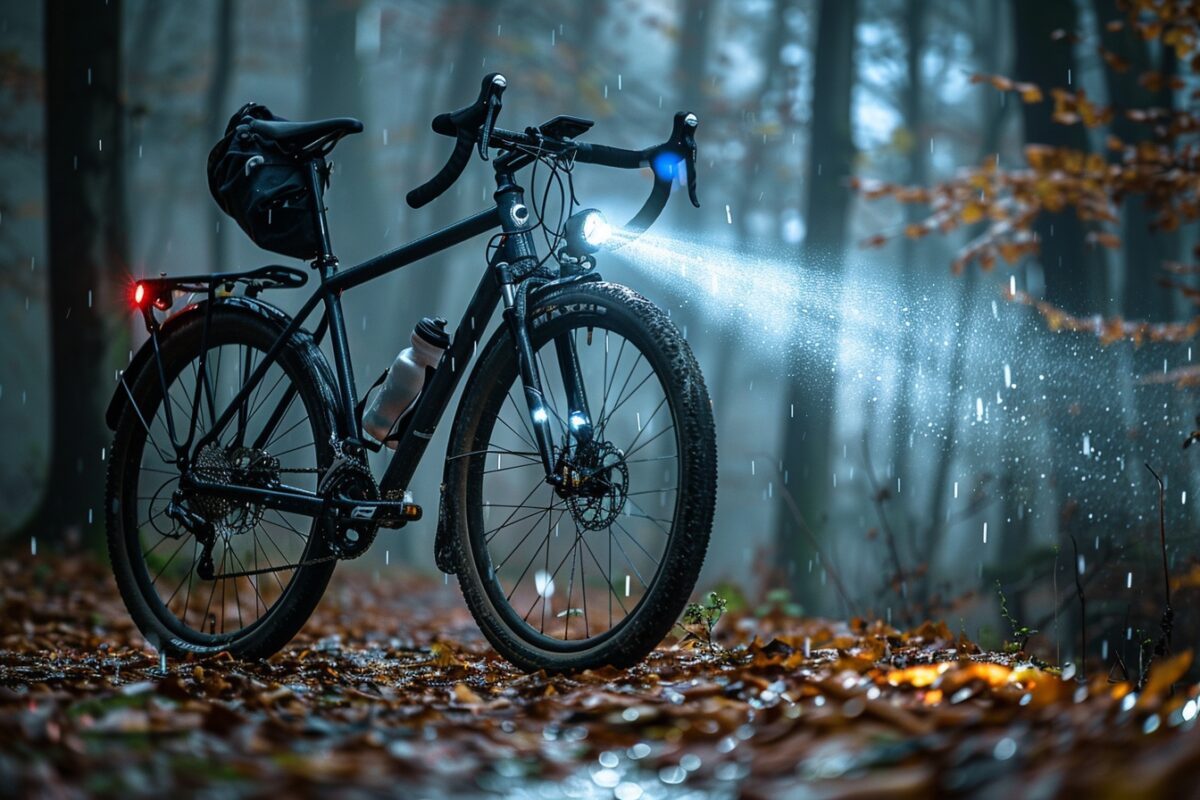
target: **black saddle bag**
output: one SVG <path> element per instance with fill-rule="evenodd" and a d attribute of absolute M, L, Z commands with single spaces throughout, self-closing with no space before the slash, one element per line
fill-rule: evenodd
<path fill-rule="evenodd" d="M 237 111 L 229 121 L 225 135 L 212 149 L 208 158 L 208 180 L 211 193 L 222 210 L 234 219 L 255 244 L 267 250 L 300 259 L 315 259 L 319 254 L 319 242 L 316 227 L 316 198 L 311 190 L 309 174 L 311 158 L 299 158 L 288 153 L 275 142 L 252 131 L 249 123 L 255 120 L 280 120 L 265 107 L 250 102 Z M 323 158 L 317 158 L 318 175 L 328 175 Z"/>

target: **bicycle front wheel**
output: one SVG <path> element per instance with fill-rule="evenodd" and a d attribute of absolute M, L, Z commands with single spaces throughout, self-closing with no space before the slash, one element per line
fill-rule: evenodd
<path fill-rule="evenodd" d="M 552 290 L 531 303 L 529 327 L 552 430 L 557 466 L 571 473 L 570 487 L 549 486 L 537 451 L 510 334 L 503 328 L 490 340 L 466 389 L 451 446 L 446 497 L 461 589 L 481 629 L 500 653 L 522 668 L 561 671 L 637 663 L 668 633 L 684 607 L 698 577 L 710 535 L 716 488 L 716 446 L 711 408 L 702 375 L 684 338 L 659 308 L 627 288 L 613 284 L 585 283 Z M 580 443 L 572 432 L 560 354 L 567 345 L 575 352 L 594 430 L 590 441 Z"/>

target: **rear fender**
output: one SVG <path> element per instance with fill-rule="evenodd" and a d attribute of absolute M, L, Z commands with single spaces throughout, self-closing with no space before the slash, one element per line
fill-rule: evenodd
<path fill-rule="evenodd" d="M 170 336 L 172 332 L 192 319 L 205 314 L 209 301 L 239 308 L 251 314 L 258 315 L 276 325 L 282 331 L 291 321 L 290 316 L 277 307 L 259 299 L 242 296 L 233 296 L 211 301 L 206 300 L 189 305 L 168 317 L 161 325 L 159 332 L 160 341 Z M 132 386 L 144 370 L 151 367 L 153 356 L 153 346 L 148 338 L 134 354 L 128 366 L 118 375 L 118 384 L 107 407 L 105 418 L 108 428 L 114 432 L 131 398 L 125 386 Z M 311 349 L 310 357 L 314 359 L 318 370 L 328 378 L 326 387 L 334 386 L 327 360 L 306 331 L 300 331 L 300 346 Z"/>

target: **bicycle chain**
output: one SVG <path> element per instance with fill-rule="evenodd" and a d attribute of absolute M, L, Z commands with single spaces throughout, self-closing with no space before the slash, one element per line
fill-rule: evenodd
<path fill-rule="evenodd" d="M 296 564 L 287 565 L 276 567 L 269 567 L 230 573 L 223 573 L 213 576 L 212 580 L 251 577 L 263 574 L 269 574 L 287 570 L 293 570 L 338 560 L 346 557 L 335 552 L 321 557 L 304 560 Z M 306 474 L 316 474 L 324 476 L 318 483 L 322 483 L 347 461 L 352 459 L 345 454 L 340 442 L 332 441 L 335 457 L 333 463 L 327 468 L 323 469 L 319 467 L 307 468 L 299 467 L 278 469 L 277 473 Z M 358 464 L 365 469 L 366 464 Z M 362 552 L 350 557 L 357 557 Z"/>

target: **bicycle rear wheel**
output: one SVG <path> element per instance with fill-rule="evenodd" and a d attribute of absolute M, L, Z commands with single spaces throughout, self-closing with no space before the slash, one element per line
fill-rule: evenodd
<path fill-rule="evenodd" d="M 109 554 L 120 592 L 133 619 L 150 645 L 171 653 L 228 651 L 239 657 L 265 657 L 279 650 L 302 626 L 321 597 L 335 565 L 318 519 L 180 489 L 180 474 L 165 411 L 169 404 L 177 442 L 185 439 L 194 416 L 196 440 L 208 431 L 282 332 L 278 325 L 244 308 L 228 305 L 214 308 L 206 332 L 203 312 L 179 324 L 160 342 L 167 401 L 154 363 L 130 378 L 132 399 L 117 426 L 109 467 L 106 508 Z M 218 439 L 195 454 L 194 470 L 206 479 L 267 487 L 283 485 L 315 491 L 320 473 L 332 463 L 329 378 L 306 334 L 287 344 Z M 172 504 L 210 525 L 213 535 L 201 537 L 168 511 Z M 207 358 L 201 368 L 201 350 L 207 340 Z"/>
<path fill-rule="evenodd" d="M 485 634 L 501 654 L 524 669 L 573 670 L 607 665 L 628 666 L 642 659 L 672 628 L 693 590 L 709 540 L 716 489 L 715 429 L 702 376 L 685 340 L 657 307 L 625 287 L 591 282 L 551 291 L 530 305 L 530 332 L 552 429 L 558 465 L 575 476 L 572 489 L 557 489 L 547 484 L 532 432 L 509 331 L 502 329 L 488 344 L 467 387 L 451 444 L 446 500 L 460 583 L 468 604 Z M 577 353 L 595 434 L 583 445 L 572 437 L 558 348 L 569 340 Z"/>

